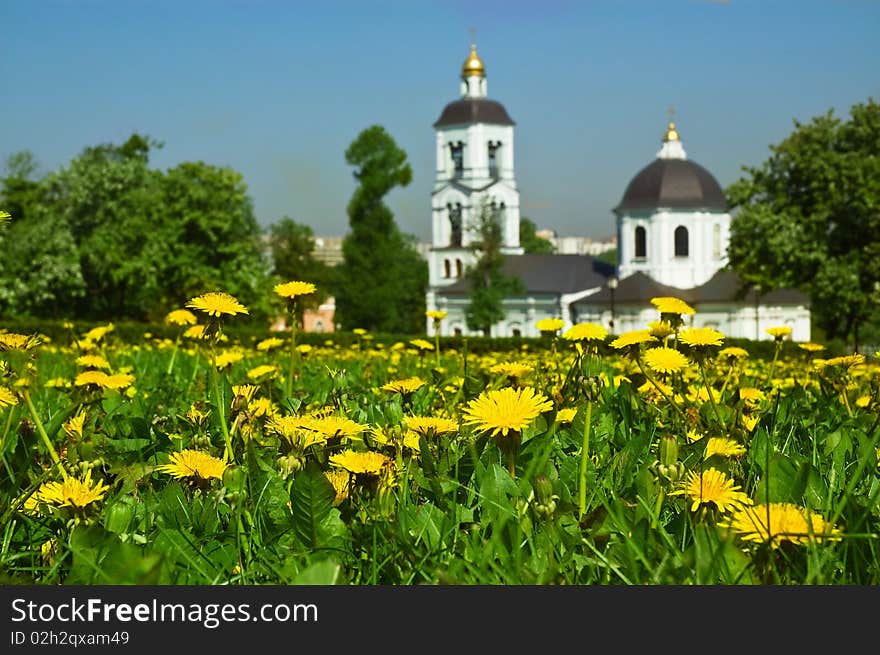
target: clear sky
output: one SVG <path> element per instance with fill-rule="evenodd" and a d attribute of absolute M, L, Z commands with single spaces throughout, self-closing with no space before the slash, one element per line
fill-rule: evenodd
<path fill-rule="evenodd" d="M 260 224 L 267 225 L 286 215 L 313 228 L 317 235 L 343 235 L 348 229 L 346 206 L 355 184 L 343 152 L 363 128 L 380 123 L 407 153 L 413 169 L 413 183 L 387 196 L 401 230 L 424 240 L 430 239 L 430 196 L 434 173 L 434 123 L 447 103 L 459 98 L 460 68 L 468 53 L 472 27 L 479 53 L 486 65 L 489 97 L 502 102 L 515 122 L 515 162 L 523 215 L 558 233 L 604 239 L 614 234 L 613 209 L 630 179 L 656 156 L 671 107 L 688 157 L 710 169 L 724 188 L 770 155 L 769 146 L 786 138 L 795 124 L 830 110 L 844 118 L 853 104 L 880 97 L 880 0 L 578 0 L 394 0 L 199 0 L 0 0 L 0 159 L 24 148 L 33 152 L 44 172 L 62 167 L 85 146 L 124 141 L 135 130 L 166 143 L 151 161 L 162 170 L 189 159 L 230 166 L 244 174 Z"/>

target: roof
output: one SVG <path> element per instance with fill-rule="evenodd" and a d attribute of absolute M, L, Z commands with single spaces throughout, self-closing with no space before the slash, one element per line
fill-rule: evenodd
<path fill-rule="evenodd" d="M 518 277 L 522 281 L 526 294 L 565 294 L 578 292 L 602 286 L 613 273 L 613 266 L 588 255 L 566 254 L 523 254 L 523 255 L 505 255 L 503 271 L 505 275 Z M 469 293 L 470 283 L 465 277 L 450 285 L 437 290 L 437 295 L 459 295 Z"/>
<path fill-rule="evenodd" d="M 653 297 L 674 296 L 694 306 L 704 303 L 728 303 L 735 302 L 752 305 L 755 301 L 754 287 L 745 285 L 737 273 L 731 270 L 724 269 L 719 271 L 703 285 L 688 289 L 682 289 L 661 284 L 642 272 L 637 272 L 620 280 L 614 294 L 615 304 L 648 304 Z M 759 302 L 764 305 L 809 305 L 809 297 L 794 288 L 781 288 L 760 295 Z M 579 304 L 594 305 L 609 305 L 611 293 L 606 284 L 598 292 L 578 301 Z"/>
<path fill-rule="evenodd" d="M 657 158 L 634 176 L 628 185 L 621 201 L 614 210 L 618 212 L 626 210 L 668 208 L 679 209 L 702 209 L 726 211 L 727 205 L 725 196 L 718 182 L 708 170 L 696 163 L 687 159 L 665 158 Z"/>
<path fill-rule="evenodd" d="M 440 116 L 433 126 L 438 127 L 461 124 L 485 123 L 503 125 L 514 125 L 514 121 L 510 117 L 503 105 L 499 102 L 486 98 L 464 98 L 447 104 Z"/>

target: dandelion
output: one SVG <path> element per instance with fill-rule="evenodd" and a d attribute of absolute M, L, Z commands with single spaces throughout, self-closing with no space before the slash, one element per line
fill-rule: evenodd
<path fill-rule="evenodd" d="M 212 317 L 219 318 L 223 315 L 249 314 L 248 309 L 243 305 L 233 296 L 225 292 L 209 292 L 193 298 L 185 304 L 187 307 L 201 311 Z"/>
<path fill-rule="evenodd" d="M 101 326 L 97 326 L 89 330 L 83 337 L 86 341 L 93 342 L 97 342 L 103 339 L 106 335 L 115 330 L 115 327 L 113 323 L 109 323 Z"/>
<path fill-rule="evenodd" d="M 419 416 L 409 416 L 404 419 L 407 429 L 421 436 L 438 435 L 454 433 L 458 432 L 459 426 L 457 422 L 448 418 Z"/>
<path fill-rule="evenodd" d="M 670 322 L 664 321 L 654 321 L 648 323 L 650 334 L 660 340 L 664 340 L 668 337 L 675 333 L 675 329 Z"/>
<path fill-rule="evenodd" d="M 672 495 L 684 495 L 692 502 L 690 510 L 694 512 L 702 506 L 714 505 L 722 513 L 753 503 L 746 493 L 739 491 L 741 487 L 737 485 L 722 472 L 714 468 L 710 468 L 704 471 L 695 471 L 689 472 L 681 487 L 669 493 Z"/>
<path fill-rule="evenodd" d="M 777 342 L 782 341 L 786 337 L 791 335 L 792 329 L 790 326 L 777 326 L 766 328 L 765 332 L 770 335 L 774 337 Z"/>
<path fill-rule="evenodd" d="M 262 378 L 269 379 L 276 376 L 279 372 L 278 366 L 266 364 L 268 365 L 260 365 L 251 369 L 247 373 L 247 377 L 252 380 L 258 380 Z"/>
<path fill-rule="evenodd" d="M 315 293 L 316 289 L 315 284 L 302 281 L 291 281 L 286 283 L 276 284 L 273 288 L 275 293 L 280 296 L 291 300 L 303 295 L 309 295 Z"/>
<path fill-rule="evenodd" d="M 425 385 L 425 381 L 418 377 L 414 376 L 409 378 L 394 380 L 382 385 L 381 389 L 386 391 L 398 393 L 404 395 L 413 393 L 420 388 Z"/>
<path fill-rule="evenodd" d="M 719 357 L 727 360 L 731 363 L 738 360 L 745 359 L 749 357 L 748 351 L 740 347 L 730 346 L 719 351 L 718 355 Z"/>
<path fill-rule="evenodd" d="M 570 424 L 573 420 L 577 412 L 577 408 L 566 408 L 558 410 L 556 417 L 556 422 L 560 424 Z"/>
<path fill-rule="evenodd" d="M 266 352 L 278 348 L 284 344 L 284 340 L 277 337 L 271 337 L 264 339 L 257 343 L 256 350 Z"/>
<path fill-rule="evenodd" d="M 654 297 L 649 300 L 657 309 L 662 314 L 673 314 L 677 315 L 686 314 L 691 315 L 695 314 L 695 310 L 683 300 L 675 297 Z"/>
<path fill-rule="evenodd" d="M 445 311 L 439 310 L 427 310 L 425 313 L 427 317 L 437 321 L 441 320 L 449 314 Z"/>
<path fill-rule="evenodd" d="M 409 343 L 417 347 L 421 351 L 429 351 L 434 349 L 434 345 L 430 342 L 426 340 L 422 339 L 412 339 Z"/>
<path fill-rule="evenodd" d="M 562 338 L 571 341 L 581 342 L 582 341 L 602 341 L 607 337 L 608 333 L 606 329 L 600 325 L 592 323 L 578 323 L 571 327 L 562 334 Z"/>
<path fill-rule="evenodd" d="M 659 340 L 651 334 L 650 330 L 637 330 L 623 333 L 611 342 L 611 346 L 616 349 L 621 349 L 651 342 L 656 342 Z"/>
<path fill-rule="evenodd" d="M 170 454 L 168 463 L 158 466 L 156 470 L 168 474 L 177 479 L 188 478 L 194 482 L 206 482 L 212 479 L 222 479 L 223 473 L 227 467 L 226 462 L 205 452 L 191 449 L 187 449 Z"/>
<path fill-rule="evenodd" d="M 191 312 L 185 309 L 179 309 L 169 312 L 164 319 L 166 324 L 181 326 L 189 326 L 197 324 L 197 317 Z"/>
<path fill-rule="evenodd" d="M 825 350 L 825 346 L 823 345 L 811 342 L 798 343 L 798 346 L 801 349 L 811 354 Z"/>
<path fill-rule="evenodd" d="M 207 330 L 207 326 L 203 325 L 194 325 L 189 328 L 185 330 L 182 336 L 185 338 L 197 340 L 206 339 L 208 336 Z"/>
<path fill-rule="evenodd" d="M 82 438 L 83 434 L 84 422 L 86 417 L 85 413 L 81 412 L 75 416 L 66 421 L 61 425 L 66 435 L 71 438 Z"/>
<path fill-rule="evenodd" d="M 512 379 L 518 379 L 532 372 L 534 368 L 528 364 L 512 362 L 503 362 L 492 366 L 489 370 L 492 373 L 504 375 Z"/>
<path fill-rule="evenodd" d="M 25 351 L 33 349 L 41 343 L 40 337 L 36 335 L 25 335 L 16 333 L 0 332 L 0 351 L 17 350 Z"/>
<path fill-rule="evenodd" d="M 539 392 L 530 387 L 524 387 L 519 389 L 509 388 L 486 391 L 468 404 L 464 412 L 465 424 L 475 426 L 479 432 L 491 431 L 492 436 L 500 435 L 505 436 L 511 431 L 520 432 L 526 427 L 541 413 L 553 408 L 552 402 Z"/>
<path fill-rule="evenodd" d="M 720 346 L 724 338 L 722 333 L 710 327 L 690 327 L 682 330 L 678 336 L 678 340 L 694 348 L 699 348 L 711 346 Z"/>
<path fill-rule="evenodd" d="M 346 470 L 332 470 L 325 472 L 325 476 L 332 485 L 335 492 L 335 497 L 333 501 L 333 506 L 338 506 L 348 498 L 350 493 L 351 479 L 351 474 Z"/>
<path fill-rule="evenodd" d="M 301 421 L 301 427 L 316 433 L 322 436 L 326 439 L 337 437 L 352 438 L 362 433 L 367 430 L 367 426 L 360 424 L 345 417 L 331 416 L 320 416 L 318 417 L 304 417 Z"/>
<path fill-rule="evenodd" d="M 82 509 L 103 499 L 110 487 L 102 481 L 92 482 L 91 477 L 91 469 L 89 469 L 81 480 L 69 477 L 62 482 L 49 482 L 42 484 L 35 494 L 36 500 L 60 507 L 72 507 L 78 509 Z"/>
<path fill-rule="evenodd" d="M 560 318 L 545 318 L 537 321 L 536 326 L 542 334 L 554 334 L 563 327 L 565 326 L 565 321 Z"/>
<path fill-rule="evenodd" d="M 771 547 L 778 548 L 784 542 L 802 545 L 825 539 L 839 541 L 841 532 L 839 528 L 828 522 L 821 516 L 804 507 L 800 507 L 792 503 L 776 502 L 748 507 L 738 507 L 728 521 L 718 526 L 734 530 L 743 540 L 761 544 L 769 542 Z"/>
<path fill-rule="evenodd" d="M 14 391 L 11 390 L 7 387 L 0 385 L 0 409 L 10 406 L 18 404 L 18 398 Z"/>
<path fill-rule="evenodd" d="M 670 374 L 679 372 L 686 368 L 690 365 L 690 360 L 676 349 L 665 347 L 656 347 L 646 351 L 644 357 L 647 364 L 653 371 L 663 374 Z"/>
<path fill-rule="evenodd" d="M 110 364 L 105 358 L 98 355 L 90 354 L 86 354 L 76 358 L 76 364 L 85 368 L 102 369 L 110 370 Z"/>
<path fill-rule="evenodd" d="M 225 369 L 242 360 L 244 357 L 243 353 L 234 351 L 227 351 L 215 356 L 212 361 L 213 365 L 219 370 Z"/>
<path fill-rule="evenodd" d="M 741 444 L 731 439 L 727 438 L 712 437 L 708 440 L 704 454 L 704 459 L 707 459 L 714 455 L 718 455 L 722 457 L 737 457 L 746 453 L 746 448 Z"/>
<path fill-rule="evenodd" d="M 392 462 L 388 457 L 381 453 L 370 451 L 356 451 L 350 449 L 330 456 L 329 461 L 331 465 L 344 469 L 356 475 L 377 475 L 382 471 L 383 467 L 389 466 Z"/>

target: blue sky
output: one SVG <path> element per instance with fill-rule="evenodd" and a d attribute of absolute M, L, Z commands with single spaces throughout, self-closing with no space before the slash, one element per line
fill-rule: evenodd
<path fill-rule="evenodd" d="M 44 172 L 62 167 L 85 146 L 123 141 L 135 130 L 166 143 L 151 161 L 162 170 L 189 159 L 230 166 L 244 174 L 260 223 L 267 225 L 286 215 L 311 226 L 317 235 L 343 235 L 348 229 L 346 205 L 355 185 L 343 152 L 363 128 L 380 123 L 407 153 L 414 173 L 411 185 L 394 190 L 387 199 L 402 230 L 423 240 L 430 238 L 430 194 L 434 173 L 434 123 L 445 104 L 459 97 L 460 67 L 468 53 L 471 27 L 487 70 L 489 96 L 503 103 L 516 124 L 515 159 L 523 215 L 560 234 L 604 239 L 614 233 L 613 212 L 629 180 L 655 157 L 672 105 L 687 156 L 711 170 L 723 187 L 740 177 L 743 166 L 759 165 L 795 125 L 831 109 L 844 118 L 853 104 L 880 97 L 880 0 L 745 0 L 445 1 L 327 0 L 320 2 L 265 0 L 1 0 L 0 5 L 0 159 L 24 148 L 33 151 Z"/>

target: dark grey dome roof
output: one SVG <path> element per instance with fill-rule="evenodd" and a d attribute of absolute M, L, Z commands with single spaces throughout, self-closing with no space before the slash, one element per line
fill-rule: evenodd
<path fill-rule="evenodd" d="M 709 171 L 695 162 L 683 159 L 664 159 L 658 158 L 639 172 L 630 182 L 625 191 L 622 199 L 615 211 L 664 208 L 680 209 L 704 209 L 725 211 L 727 207 L 725 196 L 718 182 Z"/>
<path fill-rule="evenodd" d="M 499 102 L 485 98 L 466 98 L 449 103 L 443 110 L 442 114 L 433 126 L 438 127 L 449 125 L 483 123 L 503 125 L 514 125 L 514 121 L 510 117 L 503 105 Z"/>

